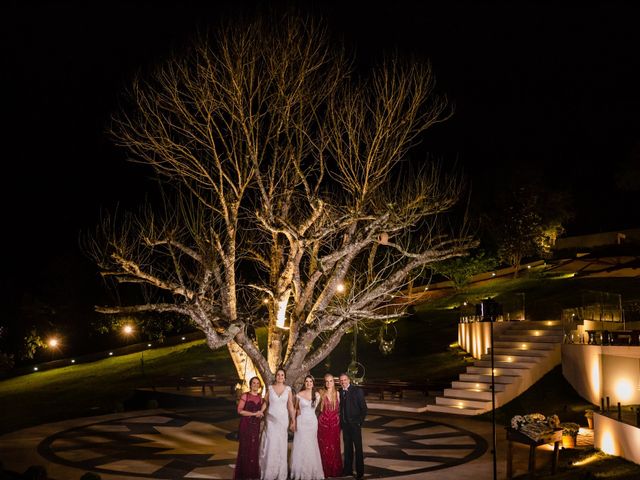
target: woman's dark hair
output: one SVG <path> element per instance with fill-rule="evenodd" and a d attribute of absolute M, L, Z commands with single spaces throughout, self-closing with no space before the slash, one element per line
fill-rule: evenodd
<path fill-rule="evenodd" d="M 311 375 L 307 375 L 304 380 L 306 384 L 306 379 L 311 379 L 314 385 L 311 390 L 311 402 L 313 407 L 315 408 L 316 402 L 316 391 L 314 377 Z M 306 385 L 305 388 L 306 390 Z"/>
<path fill-rule="evenodd" d="M 264 388 L 263 387 L 262 383 L 259 377 L 257 376 L 251 377 L 248 383 L 250 391 L 251 389 L 251 385 L 253 381 L 254 380 L 258 380 L 258 381 L 260 385 L 260 389 Z"/>

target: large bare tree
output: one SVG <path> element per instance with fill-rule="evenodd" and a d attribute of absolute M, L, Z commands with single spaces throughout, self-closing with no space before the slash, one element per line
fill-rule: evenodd
<path fill-rule="evenodd" d="M 456 203 L 460 183 L 431 166 L 412 171 L 403 167 L 408 153 L 426 129 L 448 117 L 446 100 L 433 94 L 434 78 L 429 65 L 390 58 L 365 76 L 356 74 L 343 48 L 335 48 L 321 24 L 287 16 L 270 22 L 262 20 L 224 27 L 212 38 L 199 37 L 187 53 L 174 56 L 147 75 L 137 77 L 128 93 L 129 102 L 114 118 L 110 134 L 139 162 L 150 165 L 171 191 L 163 208 L 147 209 L 118 223 L 106 217 L 90 248 L 103 273 L 123 283 L 139 283 L 161 293 L 137 305 L 97 307 L 102 313 L 171 312 L 188 317 L 205 335 L 211 349 L 228 346 L 240 379 L 259 373 L 266 382 L 272 381 L 275 369 L 282 364 L 294 384 L 333 350 L 346 332 L 360 322 L 398 317 L 397 309 L 389 309 L 390 300 L 402 290 L 411 274 L 434 262 L 463 254 L 473 241 L 459 234 L 453 235 L 439 226 L 439 218 Z M 268 345 L 260 347 L 247 331 L 262 325 L 268 328 Z"/>

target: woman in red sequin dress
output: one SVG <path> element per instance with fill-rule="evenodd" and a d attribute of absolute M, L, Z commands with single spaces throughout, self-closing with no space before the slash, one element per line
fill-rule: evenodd
<path fill-rule="evenodd" d="M 260 441 L 260 425 L 263 414 L 261 410 L 262 404 L 261 390 L 262 386 L 258 377 L 252 377 L 249 383 L 250 387 L 250 391 L 243 394 L 236 410 L 241 417 L 238 436 L 239 442 L 238 452 L 234 474 L 234 480 L 256 480 L 260 479 L 259 453 Z"/>
<path fill-rule="evenodd" d="M 318 440 L 323 468 L 325 477 L 340 477 L 342 474 L 342 458 L 340 448 L 340 417 L 339 396 L 335 387 L 334 377 L 330 374 L 326 374 L 324 378 L 325 382 L 325 389 L 321 394 L 321 402 L 320 406 L 321 412 L 318 418 Z"/>

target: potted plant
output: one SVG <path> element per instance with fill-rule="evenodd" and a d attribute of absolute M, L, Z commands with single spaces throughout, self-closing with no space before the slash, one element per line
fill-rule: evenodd
<path fill-rule="evenodd" d="M 594 410 L 590 409 L 586 409 L 588 410 L 585 410 L 585 417 L 587 420 L 589 429 L 593 429 L 593 418 Z"/>
<path fill-rule="evenodd" d="M 577 435 L 580 427 L 577 423 L 569 422 L 559 424 L 562 429 L 562 442 L 563 448 L 576 448 Z"/>

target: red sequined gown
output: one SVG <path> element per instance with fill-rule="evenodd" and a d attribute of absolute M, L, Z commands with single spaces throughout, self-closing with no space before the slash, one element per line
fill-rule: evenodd
<path fill-rule="evenodd" d="M 260 425 L 261 419 L 253 416 L 243 416 L 240 421 L 238 434 L 239 440 L 239 444 L 234 476 L 234 480 L 260 480 L 259 454 L 260 440 Z M 262 403 L 262 397 L 248 393 L 241 398 L 238 410 L 243 410 L 253 412 L 260 410 Z"/>
<path fill-rule="evenodd" d="M 336 401 L 332 404 L 326 396 L 324 399 L 324 408 L 318 418 L 318 440 L 323 468 L 325 477 L 337 477 L 342 476 L 342 458 L 340 448 L 340 430 L 339 403 L 336 394 Z"/>

